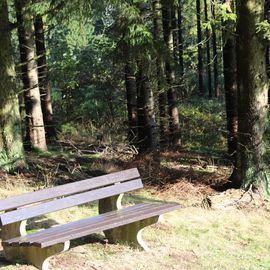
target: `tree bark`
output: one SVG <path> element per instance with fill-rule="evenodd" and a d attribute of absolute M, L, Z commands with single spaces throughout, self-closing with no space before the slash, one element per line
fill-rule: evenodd
<path fill-rule="evenodd" d="M 213 69 L 214 81 L 213 79 L 214 85 L 214 97 L 219 97 L 220 93 L 219 89 L 218 76 L 218 60 L 217 45 L 216 28 L 215 24 L 216 23 L 212 24 L 212 38 L 213 56 Z M 216 19 L 215 4 L 212 0 L 211 3 L 211 9 L 212 17 L 214 20 Z"/>
<path fill-rule="evenodd" d="M 45 151 L 47 150 L 45 135 L 45 131 L 42 112 L 41 105 L 40 97 L 40 93 L 38 85 L 38 78 L 37 67 L 35 59 L 34 40 L 34 33 L 32 25 L 32 17 L 30 13 L 29 8 L 31 4 L 31 0 L 16 0 L 15 2 L 18 27 L 18 33 L 20 50 L 22 74 L 24 90 L 25 109 L 26 113 L 27 127 L 27 136 L 26 138 L 30 145 L 30 147 Z"/>
<path fill-rule="evenodd" d="M 150 81 L 150 63 L 146 56 L 142 56 L 138 64 L 137 90 L 138 116 L 138 124 L 139 146 L 139 150 L 141 153 L 146 151 L 150 149 L 155 152 L 157 152 L 159 148 L 159 141 L 156 123 L 155 117 L 154 106 L 154 97 Z"/>
<path fill-rule="evenodd" d="M 178 35 L 179 53 L 179 60 L 180 74 L 181 80 L 183 80 L 184 72 L 184 63 L 183 54 L 184 50 L 183 43 L 183 25 L 182 20 L 183 22 L 182 13 L 182 0 L 179 0 L 179 3 L 177 11 L 178 15 Z"/>
<path fill-rule="evenodd" d="M 160 0 L 154 0 L 153 3 L 153 15 L 154 33 L 154 37 L 156 46 L 157 80 L 159 108 L 159 120 L 160 138 L 160 142 L 162 143 L 166 142 L 166 135 L 168 130 L 167 125 L 166 102 L 167 102 L 166 93 L 166 89 L 167 87 L 166 82 L 165 59 L 164 60 L 165 48 L 164 37 L 162 19 L 162 8 Z"/>
<path fill-rule="evenodd" d="M 207 79 L 208 85 L 208 94 L 210 99 L 213 97 L 212 84 L 211 64 L 210 44 L 210 34 L 209 29 L 206 29 L 206 38 L 207 38 L 206 42 L 206 46 L 207 62 L 207 69 L 208 81 Z M 207 24 L 208 20 L 208 13 L 207 0 L 204 0 L 204 7 L 205 21 Z"/>
<path fill-rule="evenodd" d="M 181 145 L 180 134 L 180 127 L 179 114 L 177 106 L 177 99 L 175 81 L 175 65 L 173 62 L 174 58 L 173 56 L 174 52 L 173 41 L 172 15 L 173 10 L 171 2 L 163 1 L 162 7 L 163 17 L 163 22 L 164 38 L 167 48 L 168 56 L 166 60 L 166 73 L 168 88 L 167 94 L 168 102 L 169 125 L 170 133 L 170 140 L 173 145 Z"/>
<path fill-rule="evenodd" d="M 41 97 L 41 104 L 43 116 L 43 120 L 45 125 L 46 136 L 49 138 L 56 138 L 56 132 L 53 114 L 52 104 L 51 91 L 49 79 L 49 73 L 46 56 L 45 38 L 44 34 L 44 30 L 43 19 L 41 15 L 37 15 L 35 19 L 34 25 L 35 29 L 35 34 L 36 52 L 37 56 L 38 74 L 39 86 Z"/>
<path fill-rule="evenodd" d="M 265 157 L 266 153 L 266 146 L 268 142 L 266 132 L 269 127 L 268 108 L 268 94 L 269 84 L 266 72 L 266 63 L 265 59 L 266 47 L 266 43 L 261 34 L 256 31 L 258 23 L 264 20 L 264 0 L 239 0 L 237 3 L 237 13 L 238 17 L 237 26 L 237 67 L 238 89 L 238 123 L 239 128 L 238 133 L 237 165 L 235 169 L 235 182 L 240 184 L 247 189 L 251 186 L 264 190 L 269 196 L 269 166 L 266 161 Z"/>
<path fill-rule="evenodd" d="M 137 145 L 138 138 L 137 129 L 138 122 L 137 107 L 137 93 L 136 82 L 136 78 L 132 61 L 129 58 L 126 63 L 125 70 L 125 82 L 126 90 L 127 102 L 128 120 L 129 126 L 128 135 L 128 139 L 131 144 Z"/>
<path fill-rule="evenodd" d="M 266 52 L 266 66 L 268 78 L 270 81 L 270 46 L 268 41 Z M 266 0 L 265 3 L 265 18 L 268 22 L 269 24 L 270 22 L 270 0 Z M 268 96 L 268 102 L 270 102 L 270 89 L 269 87 Z"/>
<path fill-rule="evenodd" d="M 197 39 L 198 57 L 198 63 L 197 67 L 198 71 L 199 91 L 199 95 L 203 96 L 205 93 L 204 85 L 203 80 L 203 68 L 202 43 L 202 39 L 201 20 L 201 4 L 200 0 L 196 0 L 196 8 L 197 26 Z"/>
<path fill-rule="evenodd" d="M 227 122 L 227 136 L 228 154 L 235 165 L 235 159 L 237 147 L 237 139 L 238 123 L 237 100 L 237 78 L 236 55 L 236 44 L 234 32 L 234 23 L 227 21 L 223 23 L 223 45 L 224 43 L 223 52 L 224 81 L 225 97 L 226 110 Z M 228 6 L 227 12 L 231 12 L 230 5 L 231 7 L 231 0 L 227 0 Z"/>
<path fill-rule="evenodd" d="M 179 41 L 178 32 L 179 34 L 178 27 L 178 20 L 177 15 L 178 13 L 177 8 L 176 8 L 174 3 L 172 3 L 171 8 L 171 23 L 172 31 L 173 41 L 173 45 L 172 49 L 174 61 L 174 65 L 177 66 L 179 61 Z M 176 68 L 175 69 L 176 71 Z"/>
<path fill-rule="evenodd" d="M 0 0 L 0 41 L 1 39 L 0 48 L 0 99 L 0 169 L 8 171 L 12 171 L 20 167 L 24 167 L 25 165 L 21 131 L 18 96 L 16 90 L 16 77 L 14 63 L 12 58 L 11 37 L 9 30 L 8 9 L 6 0 Z"/>

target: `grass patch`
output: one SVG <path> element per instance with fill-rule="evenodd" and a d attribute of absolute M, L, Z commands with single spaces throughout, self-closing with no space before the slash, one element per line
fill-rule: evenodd
<path fill-rule="evenodd" d="M 270 214 L 268 210 L 254 209 L 207 210 L 197 207 L 187 207 L 164 215 L 164 219 L 161 223 L 148 227 L 143 233 L 143 237 L 151 248 L 150 253 L 132 249 L 125 245 L 118 245 L 106 244 L 102 234 L 93 235 L 85 238 L 72 241 L 72 247 L 68 252 L 55 256 L 51 262 L 52 269 L 60 270 L 87 269 L 110 269 L 125 270 L 150 269 L 157 270 L 161 269 L 202 270 L 208 269 L 243 270 L 270 270 L 270 231 L 269 222 Z M 42 227 L 63 223 L 91 216 L 97 213 L 96 204 L 88 204 L 83 206 L 76 207 L 50 214 L 35 221 Z M 166 196 L 166 191 L 159 194 L 150 187 L 126 196 L 125 203 L 130 204 L 136 201 L 136 203 L 147 201 L 163 201 Z M 7 270 L 24 269 L 36 269 L 31 266 L 19 265 L 10 265 L 0 258 L 0 266 Z M 181 198 L 167 194 L 173 200 L 179 202 Z M 35 226 L 30 224 L 31 230 L 35 230 Z"/>

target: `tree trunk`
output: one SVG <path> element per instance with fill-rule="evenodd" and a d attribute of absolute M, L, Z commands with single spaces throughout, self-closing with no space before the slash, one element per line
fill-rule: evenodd
<path fill-rule="evenodd" d="M 266 52 L 266 66 L 268 78 L 270 81 L 270 46 L 268 41 Z M 266 0 L 265 3 L 265 18 L 268 22 L 269 24 L 270 22 L 270 0 Z M 270 102 L 270 89 L 269 87 L 268 96 L 268 102 Z"/>
<path fill-rule="evenodd" d="M 36 49 L 38 69 L 38 74 L 39 86 L 41 97 L 41 104 L 44 122 L 45 126 L 46 136 L 49 138 L 56 138 L 56 133 L 54 120 L 53 115 L 52 105 L 51 90 L 49 80 L 49 74 L 46 56 L 45 38 L 44 33 L 43 19 L 41 15 L 37 15 L 35 19 L 34 28 L 35 26 L 35 37 Z"/>
<path fill-rule="evenodd" d="M 179 0 L 179 3 L 177 11 L 178 13 L 178 35 L 179 53 L 179 60 L 180 74 L 181 80 L 183 80 L 184 72 L 184 67 L 183 50 L 183 29 L 182 20 L 183 22 L 182 13 L 182 0 Z"/>
<path fill-rule="evenodd" d="M 8 9 L 6 0 L 0 0 L 0 41 L 1 39 L 0 48 L 0 88 L 0 169 L 11 171 L 16 169 L 25 165 L 21 131 L 18 98 L 16 91 L 16 77 L 13 59 L 12 58 L 11 37 L 9 31 Z"/>
<path fill-rule="evenodd" d="M 142 87 L 142 72 L 139 61 L 136 62 L 138 62 L 138 66 L 136 76 L 137 99 L 137 105 L 138 129 L 138 147 L 140 152 L 146 151 L 147 147 L 144 143 L 147 137 L 147 133 L 145 128 L 146 124 L 146 120 L 144 112 L 144 103 Z"/>
<path fill-rule="evenodd" d="M 29 10 L 29 8 L 32 0 L 15 0 L 16 9 L 16 13 L 18 25 L 18 33 L 20 49 L 21 63 L 23 81 L 24 91 L 25 109 L 26 113 L 27 125 L 27 139 L 30 143 L 30 147 L 42 150 L 47 150 L 44 125 L 40 97 L 40 93 L 38 85 L 38 78 L 37 67 L 35 59 L 34 40 L 34 34 L 32 24 L 32 17 Z"/>
<path fill-rule="evenodd" d="M 213 56 L 213 60 L 214 84 L 214 97 L 219 97 L 220 94 L 218 80 L 218 63 L 217 44 L 216 29 L 215 24 L 212 24 L 212 38 Z M 211 10 L 212 16 L 214 20 L 216 19 L 215 8 L 215 4 L 212 0 L 211 2 Z"/>
<path fill-rule="evenodd" d="M 137 109 L 137 96 L 136 79 L 133 64 L 131 60 L 128 60 L 125 67 L 125 82 L 126 90 L 127 102 L 128 120 L 129 126 L 128 135 L 128 139 L 131 144 L 137 145 L 138 138 L 137 129 L 138 122 Z"/>
<path fill-rule="evenodd" d="M 266 51 L 266 70 L 269 81 L 270 79 L 270 47 L 268 44 Z M 269 85 L 268 98 L 269 103 L 270 101 L 270 87 Z"/>
<path fill-rule="evenodd" d="M 266 47 L 266 43 L 263 39 L 261 33 L 257 33 L 257 24 L 264 20 L 264 0 L 239 0 L 237 3 L 237 13 L 238 17 L 237 28 L 237 61 L 238 95 L 238 121 L 239 125 L 238 136 L 237 163 L 235 170 L 235 182 L 241 184 L 246 188 L 251 186 L 264 190 L 269 196 L 269 166 L 266 162 L 265 158 L 266 152 L 266 148 L 269 138 L 266 134 L 267 128 L 269 127 L 268 108 L 268 93 L 269 85 L 266 70 L 266 63 L 265 59 Z"/>
<path fill-rule="evenodd" d="M 151 88 L 150 77 L 149 72 L 150 74 L 150 64 L 148 59 L 143 55 L 138 64 L 137 90 L 138 114 L 138 120 L 139 150 L 141 153 L 146 151 L 146 150 L 150 149 L 155 152 L 159 150 L 159 140 L 158 135 L 155 118 L 154 107 L 154 99 L 153 92 Z"/>
<path fill-rule="evenodd" d="M 203 68 L 202 43 L 202 39 L 201 20 L 201 4 L 200 0 L 196 0 L 196 5 L 197 29 L 197 37 L 198 55 L 198 63 L 197 67 L 198 71 L 199 91 L 199 93 L 202 97 L 205 93 L 203 79 Z"/>
<path fill-rule="evenodd" d="M 213 96 L 212 87 L 212 80 L 211 67 L 211 63 L 210 46 L 210 34 L 209 29 L 206 29 L 206 39 L 207 37 L 206 46 L 207 61 L 207 65 L 208 83 L 208 93 L 210 100 Z M 204 5 L 205 21 L 207 24 L 208 20 L 208 15 L 207 0 L 204 0 Z"/>
<path fill-rule="evenodd" d="M 225 98 L 226 107 L 227 123 L 227 134 L 228 154 L 231 159 L 235 164 L 235 158 L 237 147 L 237 136 L 238 124 L 237 101 L 237 78 L 236 55 L 236 47 L 234 31 L 234 27 L 233 22 L 227 21 L 223 23 L 223 45 L 224 43 L 223 52 L 224 80 Z M 228 6 L 227 12 L 230 12 L 231 0 L 227 0 Z"/>
<path fill-rule="evenodd" d="M 155 41 L 156 47 L 157 78 L 158 90 L 159 112 L 160 134 L 160 142 L 166 142 L 167 124 L 166 104 L 167 100 L 166 95 L 166 86 L 167 88 L 166 82 L 165 59 L 164 61 L 165 47 L 163 30 L 162 17 L 162 8 L 160 0 L 156 0 L 153 2 L 154 34 Z"/>
<path fill-rule="evenodd" d="M 173 54 L 174 53 L 173 42 L 172 16 L 173 9 L 171 3 L 163 1 L 163 19 L 164 39 L 167 47 L 168 55 L 166 62 L 166 73 L 168 88 L 167 94 L 168 102 L 169 125 L 170 131 L 170 140 L 172 144 L 177 145 L 181 145 L 180 134 L 180 127 L 179 114 L 177 106 L 177 99 L 175 81 L 175 65 L 173 62 L 174 59 Z"/>
<path fill-rule="evenodd" d="M 174 64 L 176 67 L 179 61 L 179 41 L 178 32 L 179 34 L 178 27 L 177 10 L 174 4 L 172 4 L 171 7 L 171 23 L 173 39 L 173 47 L 172 47 L 174 62 Z"/>

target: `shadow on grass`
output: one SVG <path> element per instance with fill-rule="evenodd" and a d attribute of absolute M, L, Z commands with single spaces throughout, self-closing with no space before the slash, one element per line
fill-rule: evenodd
<path fill-rule="evenodd" d="M 175 147 L 172 149 L 164 150 L 161 155 L 164 159 L 164 160 L 175 161 L 179 162 L 182 164 L 187 164 L 189 165 L 201 163 L 212 163 L 212 164 L 228 166 L 231 165 L 231 162 L 224 151 L 218 152 L 213 151 L 209 152 L 197 149 L 191 150 L 184 149 L 180 147 L 179 148 Z"/>
<path fill-rule="evenodd" d="M 40 229 L 47 229 L 53 226 L 58 225 L 60 224 L 53 219 L 50 219 L 45 216 L 38 216 L 33 218 L 32 218 L 28 220 L 27 225 L 27 231 L 33 232 L 34 231 Z"/>
<path fill-rule="evenodd" d="M 4 269 L 10 265 L 15 265 L 15 264 L 10 262 L 6 260 L 4 256 L 4 252 L 2 251 L 0 251 L 0 268 L 4 268 Z"/>
<path fill-rule="evenodd" d="M 73 247 L 81 246 L 89 244 L 99 243 L 105 245 L 107 242 L 106 238 L 102 234 L 94 233 L 87 236 L 78 238 L 79 239 L 72 240 L 70 243 L 70 248 L 75 248 Z"/>

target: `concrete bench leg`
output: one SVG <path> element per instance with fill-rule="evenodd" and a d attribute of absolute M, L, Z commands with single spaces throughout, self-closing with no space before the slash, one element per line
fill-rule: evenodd
<path fill-rule="evenodd" d="M 16 222 L 11 224 L 5 225 L 1 227 L 1 239 L 4 240 L 5 240 L 17 237 L 24 236 L 27 234 L 26 231 L 26 220 L 18 222 Z"/>
<path fill-rule="evenodd" d="M 48 270 L 48 266 L 49 260 L 52 256 L 69 249 L 70 242 L 66 241 L 65 243 L 62 243 L 45 248 L 41 248 L 33 246 L 12 246 L 2 243 L 4 251 L 5 258 L 12 262 L 16 262 L 16 260 L 23 261 L 33 265 L 40 269 L 44 270 Z M 2 240 L 12 239 L 13 238 L 23 236 L 27 234 L 25 229 L 26 225 L 26 221 L 21 221 L 23 222 L 18 222 L 3 226 L 1 230 Z"/>
<path fill-rule="evenodd" d="M 145 243 L 142 238 L 142 232 L 144 228 L 153 224 L 157 223 L 160 217 L 161 216 L 155 216 L 150 218 L 142 220 L 129 224 L 112 229 L 104 231 L 105 236 L 108 238 L 109 242 L 114 243 L 120 242 L 125 243 L 133 247 L 133 248 L 137 248 L 145 250 L 149 250 L 148 246 Z"/>
<path fill-rule="evenodd" d="M 62 243 L 51 246 L 50 247 L 42 248 L 37 247 L 33 246 L 9 246 L 3 245 L 5 258 L 10 261 L 12 262 L 16 262 L 16 260 L 21 262 L 25 262 L 32 265 L 36 266 L 39 269 L 44 270 L 48 270 L 49 264 L 49 259 L 53 256 L 64 251 L 68 251 L 70 244 L 69 240 L 64 243 Z"/>
<path fill-rule="evenodd" d="M 117 210 L 123 209 L 121 204 L 122 200 L 124 194 L 123 193 L 121 194 L 110 197 L 99 200 L 99 204 L 98 208 L 99 214 L 101 214 L 112 211 Z"/>

